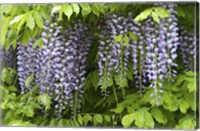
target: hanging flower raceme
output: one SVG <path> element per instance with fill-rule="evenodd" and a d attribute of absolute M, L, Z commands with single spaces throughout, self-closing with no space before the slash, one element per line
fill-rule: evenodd
<path fill-rule="evenodd" d="M 171 15 L 167 18 L 160 19 L 159 30 L 159 35 L 160 39 L 159 42 L 163 44 L 160 44 L 160 48 L 162 48 L 162 46 L 166 46 L 166 49 L 164 50 L 159 50 L 160 55 L 161 54 L 159 58 L 162 59 L 168 59 L 166 60 L 168 61 L 159 63 L 164 69 L 163 65 L 167 66 L 167 70 L 162 70 L 163 74 L 167 77 L 164 77 L 170 80 L 174 80 L 173 79 L 172 77 L 176 76 L 177 71 L 176 73 L 175 67 L 177 67 L 177 65 L 175 62 L 176 59 L 178 55 L 177 56 L 177 51 L 179 43 L 178 29 L 176 13 L 177 15 L 177 13 L 174 8 L 175 8 L 176 4 L 174 3 L 157 3 L 154 5 L 159 6 L 166 8 Z M 161 80 L 163 79 L 162 77 Z"/>
<path fill-rule="evenodd" d="M 100 80 L 99 81 L 99 85 L 101 85 L 102 89 L 105 90 L 106 88 L 106 84 L 111 85 L 112 81 L 111 72 L 113 71 L 113 67 L 114 65 L 114 69 L 117 70 L 119 64 L 119 60 L 118 60 L 117 56 L 120 51 L 120 45 L 119 43 L 115 45 L 113 44 L 112 43 L 117 34 L 117 33 L 114 26 L 112 21 L 116 22 L 115 21 L 117 20 L 117 16 L 116 15 L 110 16 L 112 15 L 108 15 L 106 16 L 108 20 L 106 21 L 104 26 L 103 27 L 102 33 L 100 36 L 98 51 L 98 63 Z M 107 81 L 107 83 L 104 82 Z M 112 18 L 113 16 L 113 20 Z M 114 36 L 111 36 L 112 35 Z"/>
<path fill-rule="evenodd" d="M 32 77 L 32 78 L 34 77 L 35 69 L 35 61 L 34 63 L 35 58 L 35 54 L 37 53 L 34 48 L 32 48 L 34 41 L 35 40 L 30 40 L 27 45 L 23 45 L 20 43 L 18 43 L 18 45 L 17 50 L 18 48 L 17 57 L 17 68 L 19 84 L 21 89 L 21 94 L 23 94 L 27 92 L 32 90 L 32 87 L 34 83 L 32 82 L 31 82 L 27 85 L 26 86 L 26 81 L 27 79 Z"/>
<path fill-rule="evenodd" d="M 89 29 L 86 26 L 82 25 L 82 24 L 81 20 L 76 23 L 72 22 L 72 27 L 69 29 L 65 31 L 65 36 L 67 36 L 67 38 L 65 44 L 65 53 L 66 57 L 64 60 L 66 64 L 66 69 L 65 73 L 66 77 L 66 81 L 65 81 L 67 84 L 65 88 L 65 95 L 69 97 L 66 99 L 70 99 L 71 113 L 73 114 L 80 111 L 81 100 L 83 92 L 83 89 L 86 71 L 87 60 L 87 56 L 92 40 L 91 36 L 93 36 L 89 33 Z"/>
<path fill-rule="evenodd" d="M 150 87 L 154 88 L 153 89 L 153 91 L 151 95 L 152 99 L 152 103 L 160 104 L 159 103 L 160 96 L 158 94 L 159 88 L 160 86 L 158 82 L 159 78 L 158 68 L 159 58 L 158 60 L 159 55 L 158 50 L 158 28 L 155 28 L 157 24 L 153 21 L 151 17 L 149 17 L 145 23 L 145 27 L 143 31 L 145 32 L 146 46 L 146 56 L 145 67 L 144 65 L 147 74 L 148 80 L 151 82 Z M 164 46 L 163 48 L 165 48 Z"/>
<path fill-rule="evenodd" d="M 15 68 L 16 67 L 15 62 L 16 64 L 16 52 L 13 48 L 12 45 L 8 50 L 7 52 L 5 48 L 6 47 L 0 47 L 0 67 L 4 67 L 4 66 L 12 68 Z"/>
<path fill-rule="evenodd" d="M 134 22 L 133 21 L 134 17 L 133 19 L 132 13 L 129 13 L 128 22 L 128 30 L 132 33 L 137 37 L 137 40 L 131 39 L 130 37 L 130 50 L 131 58 L 133 66 L 135 82 L 135 87 L 140 89 L 139 92 L 142 93 L 142 88 L 144 88 L 146 87 L 142 84 L 145 84 L 147 81 L 145 67 L 145 54 L 146 56 L 145 43 L 144 45 L 145 41 L 144 36 L 145 32 L 143 32 L 143 29 L 146 27 L 140 23 Z"/>
<path fill-rule="evenodd" d="M 182 65 L 184 66 L 185 71 L 192 70 L 194 70 L 195 65 L 194 64 L 195 59 L 196 55 L 196 49 L 198 49 L 198 48 L 197 46 L 195 50 L 195 46 L 196 42 L 195 40 L 195 36 L 193 32 L 189 33 L 183 28 L 181 28 L 180 33 L 180 41 L 179 50 L 181 54 L 182 61 Z"/>
<path fill-rule="evenodd" d="M 48 93 L 51 97 L 53 95 L 54 83 L 55 82 L 54 77 L 54 72 L 53 65 L 54 67 L 53 58 L 53 52 L 55 44 L 56 37 L 54 36 L 55 30 L 55 29 L 57 26 L 57 24 L 52 21 L 45 21 L 41 35 L 43 43 L 43 45 L 41 51 L 39 51 L 39 54 L 38 54 L 36 59 L 37 63 L 38 66 L 37 66 L 35 75 L 36 79 L 36 83 L 39 88 L 40 94 L 44 93 Z"/>
<path fill-rule="evenodd" d="M 152 99 L 152 103 L 161 104 L 159 103 L 161 96 L 162 92 L 163 94 L 162 86 L 163 88 L 162 81 L 165 79 L 172 81 L 173 81 L 173 77 L 177 74 L 175 69 L 177 65 L 175 61 L 177 57 L 177 49 L 179 44 L 178 31 L 176 13 L 175 9 L 174 11 L 175 4 L 169 3 L 165 4 L 161 3 L 156 3 L 155 6 L 160 6 L 166 8 L 170 14 L 171 12 L 171 16 L 167 18 L 160 18 L 160 22 L 159 24 L 157 23 L 150 17 L 146 20 L 145 24 L 146 28 L 143 29 L 143 32 L 145 32 L 146 46 L 147 53 L 146 54 L 146 65 L 145 65 L 148 78 L 149 79 L 151 83 L 150 87 L 153 87 L 154 90 L 151 96 L 155 99 Z"/>
<path fill-rule="evenodd" d="M 108 86 L 110 86 L 113 84 L 112 79 L 112 75 L 114 72 L 116 80 L 117 79 L 119 79 L 119 81 L 123 80 L 127 81 L 126 78 L 127 73 L 128 69 L 128 61 L 130 53 L 130 49 L 128 45 L 125 44 L 124 38 L 121 38 L 123 42 L 116 41 L 116 37 L 120 37 L 118 36 L 124 37 L 124 35 L 127 35 L 129 27 L 127 26 L 128 24 L 128 19 L 127 19 L 122 16 L 121 16 L 114 14 L 109 14 L 104 18 L 106 19 L 99 42 L 98 59 L 99 73 L 100 79 L 99 84 L 104 91 Z M 122 82 L 117 83 L 118 86 L 126 86 L 126 81 L 124 85 Z"/>
<path fill-rule="evenodd" d="M 65 110 L 68 105 L 72 107 L 72 113 L 76 113 L 80 110 L 81 100 L 83 92 L 83 89 L 86 72 L 87 59 L 87 55 L 89 51 L 92 40 L 92 35 L 87 27 L 83 25 L 81 21 L 79 21 L 76 23 L 72 23 L 72 27 L 64 32 L 61 31 L 62 27 L 55 22 L 56 16 L 52 16 L 52 19 L 44 22 L 43 30 L 41 34 L 43 45 L 40 51 L 39 47 L 32 48 L 34 41 L 32 40 L 25 46 L 18 44 L 17 60 L 18 68 L 19 81 L 21 89 L 21 93 L 23 94 L 26 92 L 31 90 L 31 88 L 35 83 L 39 88 L 40 94 L 47 93 L 51 96 L 55 103 L 54 107 L 56 116 L 61 117 L 62 112 Z M 31 76 L 34 80 L 34 84 L 33 82 L 27 87 L 26 83 L 26 79 Z"/>

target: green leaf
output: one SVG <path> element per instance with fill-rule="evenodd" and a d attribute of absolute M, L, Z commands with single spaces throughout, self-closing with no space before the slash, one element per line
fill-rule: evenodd
<path fill-rule="evenodd" d="M 31 83 L 33 80 L 33 76 L 29 76 L 26 80 L 25 84 L 27 88 L 28 87 L 29 87 Z"/>
<path fill-rule="evenodd" d="M 79 113 L 78 117 L 78 121 L 82 126 L 83 124 L 83 118 Z"/>
<path fill-rule="evenodd" d="M 133 113 L 131 114 L 125 115 L 122 119 L 122 124 L 125 128 L 129 127 L 132 123 L 134 121 L 135 117 L 134 118 L 135 114 Z"/>
<path fill-rule="evenodd" d="M 92 8 L 92 11 L 98 18 L 100 14 L 98 6 L 94 6 L 94 5 L 90 8 Z"/>
<path fill-rule="evenodd" d="M 0 22 L 1 25 L 5 25 L 3 26 L 1 26 L 0 39 L 1 37 L 0 42 L 0 47 L 3 46 L 4 46 L 6 39 L 7 31 L 8 33 L 9 21 L 11 19 L 2 17 L 1 21 Z"/>
<path fill-rule="evenodd" d="M 154 9 L 153 7 L 153 12 L 154 10 L 156 14 L 161 18 L 166 18 L 170 16 L 170 14 L 167 10 L 166 8 L 160 7 L 155 7 Z"/>
<path fill-rule="evenodd" d="M 141 109 L 140 109 L 134 113 L 135 123 L 135 125 L 139 127 L 140 128 L 153 128 L 154 126 L 154 121 L 150 113 L 149 113 L 147 108 L 143 108 Z"/>
<path fill-rule="evenodd" d="M 114 76 L 115 81 L 117 85 L 121 88 L 129 86 L 128 85 L 128 81 L 126 77 L 124 76 L 122 75 L 124 74 L 119 73 L 119 74 Z"/>
<path fill-rule="evenodd" d="M 186 15 L 185 12 L 181 6 L 176 6 L 175 9 L 177 12 L 177 16 L 179 16 L 185 18 Z"/>
<path fill-rule="evenodd" d="M 8 90 L 9 89 L 11 91 L 16 92 L 17 90 L 18 89 L 14 86 L 9 86 Z"/>
<path fill-rule="evenodd" d="M 190 106 L 193 111 L 196 111 L 196 105 L 195 98 L 195 94 L 193 93 L 184 92 L 184 97 L 187 102 Z"/>
<path fill-rule="evenodd" d="M 65 5 L 61 8 L 63 8 L 64 15 L 65 14 L 68 18 L 69 21 L 72 14 L 73 14 L 73 10 L 71 6 L 72 5 Z"/>
<path fill-rule="evenodd" d="M 36 103 L 35 101 L 31 101 L 30 103 L 33 107 L 34 108 L 40 109 L 41 108 L 40 104 Z"/>
<path fill-rule="evenodd" d="M 74 3 L 75 4 L 71 4 L 72 7 L 74 12 L 77 14 L 75 15 L 78 15 L 80 11 L 80 9 L 79 5 Z"/>
<path fill-rule="evenodd" d="M 135 106 L 131 107 L 133 106 L 127 106 L 126 108 L 128 113 L 134 113 L 135 111 L 135 109 L 133 107 Z M 138 103 L 138 105 L 139 105 L 139 104 Z"/>
<path fill-rule="evenodd" d="M 65 127 L 65 123 L 64 119 L 60 119 L 58 123 L 58 127 Z"/>
<path fill-rule="evenodd" d="M 39 28 L 42 28 L 43 27 L 43 23 L 42 16 L 37 12 L 35 12 L 34 15 L 35 21 Z"/>
<path fill-rule="evenodd" d="M 160 19 L 158 14 L 153 12 L 152 11 L 152 16 L 153 20 L 159 24 L 160 23 Z"/>
<path fill-rule="evenodd" d="M 56 126 L 56 120 L 55 119 L 51 119 L 50 124 L 49 123 L 50 127 L 52 127 Z"/>
<path fill-rule="evenodd" d="M 131 38 L 136 42 L 137 42 L 138 38 L 136 34 L 132 32 L 130 32 L 128 33 Z"/>
<path fill-rule="evenodd" d="M 197 91 L 196 90 L 196 85 L 195 81 L 189 83 L 188 82 L 187 87 L 190 93 L 193 92 Z"/>
<path fill-rule="evenodd" d="M 104 115 L 105 121 L 110 122 L 111 120 L 110 116 L 108 115 Z"/>
<path fill-rule="evenodd" d="M 136 17 L 134 20 L 134 21 L 138 22 L 136 21 L 141 21 L 145 19 L 150 15 L 151 15 L 152 9 L 153 8 L 148 8 L 150 9 L 147 9 L 142 12 L 137 16 Z"/>
<path fill-rule="evenodd" d="M 29 15 L 26 15 L 26 23 L 28 24 L 26 24 L 28 28 L 29 28 L 32 32 L 35 26 L 35 22 L 33 16 L 31 14 L 27 14 Z"/>
<path fill-rule="evenodd" d="M 96 91 L 98 87 L 99 78 L 98 71 L 96 69 L 93 73 L 92 71 L 91 78 L 92 78 L 91 81 L 93 85 L 95 88 Z"/>
<path fill-rule="evenodd" d="M 115 41 L 118 42 L 122 44 L 122 41 L 123 35 L 119 35 L 115 37 Z"/>
<path fill-rule="evenodd" d="M 194 118 L 194 114 L 190 115 L 191 114 L 188 114 L 186 115 L 179 120 L 179 123 L 176 127 L 176 129 L 183 129 L 181 130 L 185 129 L 189 130 L 190 129 L 195 129 L 196 125 L 195 119 Z"/>
<path fill-rule="evenodd" d="M 12 81 L 10 73 L 8 69 L 7 68 L 3 68 L 1 75 L 1 79 L 3 83 L 4 82 L 10 84 L 12 83 Z"/>
<path fill-rule="evenodd" d="M 105 99 L 101 99 L 95 104 L 95 108 L 101 106 L 102 106 L 102 105 L 105 101 Z"/>
<path fill-rule="evenodd" d="M 176 97 L 174 96 L 176 95 L 171 94 L 173 93 L 167 92 L 165 91 L 164 93 L 161 102 L 162 100 L 163 106 L 164 108 L 170 111 L 176 111 L 178 108 L 178 102 Z"/>
<path fill-rule="evenodd" d="M 187 109 L 190 107 L 186 100 L 182 99 L 181 99 L 179 103 L 179 107 L 181 112 L 185 114 L 186 112 L 187 114 Z"/>
<path fill-rule="evenodd" d="M 41 101 L 41 105 L 42 103 L 45 107 L 45 111 L 49 109 L 50 109 L 51 101 L 51 100 L 50 96 L 46 93 L 43 93 L 45 94 L 41 94 L 40 97 L 39 95 L 37 99 L 40 103 Z"/>
<path fill-rule="evenodd" d="M 5 109 L 9 108 L 7 106 L 9 102 L 7 101 L 9 100 L 5 100 L 2 104 L 1 102 L 1 108 L 5 110 Z"/>
<path fill-rule="evenodd" d="M 14 101 L 10 101 L 7 105 L 8 108 L 12 110 L 15 110 L 16 108 L 16 102 Z"/>
<path fill-rule="evenodd" d="M 34 113 L 34 110 L 32 106 L 30 104 L 29 106 L 25 106 L 23 110 L 23 113 L 28 117 L 33 117 Z"/>
<path fill-rule="evenodd" d="M 92 116 L 88 114 L 86 114 L 85 116 L 84 114 L 83 120 L 85 127 L 87 125 L 90 120 L 92 123 Z"/>
<path fill-rule="evenodd" d="M 93 117 L 93 121 L 94 125 L 95 125 L 99 124 L 97 123 L 102 124 L 103 120 L 102 116 L 99 114 L 95 114 Z"/>
<path fill-rule="evenodd" d="M 113 85 L 113 81 L 112 78 L 108 77 L 104 77 L 102 83 L 102 90 L 108 89 L 106 88 L 109 87 Z"/>
<path fill-rule="evenodd" d="M 21 19 L 23 19 L 24 15 L 19 15 L 15 17 L 14 18 L 14 19 L 10 21 L 10 25 L 12 25 L 16 23 L 20 22 Z"/>
<path fill-rule="evenodd" d="M 190 77 L 194 77 L 192 78 L 196 77 L 196 72 L 190 71 L 189 71 L 184 74 Z"/>
<path fill-rule="evenodd" d="M 8 125 L 17 127 L 18 126 L 36 126 L 28 121 L 24 122 L 26 121 L 18 120 L 13 120 L 15 121 L 11 121 Z"/>
<path fill-rule="evenodd" d="M 124 108 L 123 106 L 117 106 L 117 108 L 113 109 L 110 110 L 114 112 L 117 114 L 123 113 L 121 112 L 125 109 Z"/>
<path fill-rule="evenodd" d="M 129 44 L 129 38 L 126 34 L 124 37 L 124 39 L 125 45 L 128 46 Z"/>
<path fill-rule="evenodd" d="M 26 21 L 27 20 L 23 18 L 23 20 L 22 18 L 17 27 L 17 31 L 20 31 L 21 30 L 23 25 L 24 25 Z"/>
<path fill-rule="evenodd" d="M 49 15 L 50 15 L 48 10 L 46 9 L 48 8 L 43 9 L 45 8 L 40 8 L 39 13 L 42 17 L 42 18 L 47 19 L 49 19 Z"/>
<path fill-rule="evenodd" d="M 165 115 L 158 109 L 157 108 L 153 108 L 151 111 L 151 115 L 155 118 L 156 121 L 162 124 L 166 124 L 167 123 L 167 119 Z"/>
<path fill-rule="evenodd" d="M 21 38 L 21 44 L 25 46 L 29 41 L 31 37 L 31 34 L 29 30 L 27 28 L 26 31 L 25 29 Z"/>
<path fill-rule="evenodd" d="M 39 47 L 40 49 L 41 50 L 44 43 L 43 42 L 42 38 L 38 38 L 40 39 L 37 39 L 34 43 L 32 47 L 34 48 Z"/>
<path fill-rule="evenodd" d="M 61 5 L 56 5 L 58 6 L 54 6 L 51 11 L 51 14 L 53 14 L 60 11 L 62 7 Z"/>
<path fill-rule="evenodd" d="M 80 4 L 82 10 L 81 11 L 82 15 L 85 16 L 89 14 L 90 14 L 91 10 L 91 8 L 89 4 L 82 4 L 84 3 Z"/>

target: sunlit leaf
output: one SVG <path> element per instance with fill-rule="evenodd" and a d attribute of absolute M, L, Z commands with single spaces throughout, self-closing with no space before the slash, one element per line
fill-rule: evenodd
<path fill-rule="evenodd" d="M 68 17 L 68 19 L 69 21 L 72 14 L 73 14 L 73 10 L 71 5 L 66 5 L 68 4 L 64 5 L 63 4 L 63 8 L 62 6 L 64 14 Z"/>
<path fill-rule="evenodd" d="M 74 13 L 75 11 L 76 15 L 78 15 L 80 11 L 80 8 L 78 4 L 74 3 L 72 5 L 71 3 Z"/>

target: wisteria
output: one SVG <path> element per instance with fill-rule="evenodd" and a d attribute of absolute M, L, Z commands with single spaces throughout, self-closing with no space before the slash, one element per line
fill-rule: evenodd
<path fill-rule="evenodd" d="M 194 32 L 189 33 L 182 27 L 180 31 L 180 42 L 181 44 L 179 46 L 179 50 L 182 55 L 181 54 L 182 63 L 184 67 L 185 71 L 192 70 L 194 70 L 195 64 L 194 66 L 194 62 L 196 55 L 196 49 L 198 49 L 198 48 L 197 46 L 195 50 L 195 37 Z"/>
<path fill-rule="evenodd" d="M 27 78 L 34 77 L 35 69 L 34 71 L 35 62 L 34 64 L 35 54 L 36 53 L 34 49 L 35 48 L 32 48 L 34 41 L 35 40 L 30 40 L 30 42 L 25 46 L 19 43 L 18 44 L 17 50 L 18 48 L 17 57 L 17 68 L 19 84 L 21 89 L 21 94 L 23 94 L 27 92 L 32 90 L 33 83 L 31 82 L 28 86 L 27 88 L 26 83 Z"/>
<path fill-rule="evenodd" d="M 54 107 L 56 116 L 61 117 L 62 112 L 65 110 L 68 105 L 72 108 L 71 113 L 73 114 L 79 111 L 81 106 L 81 98 L 83 93 L 83 89 L 86 72 L 87 59 L 87 55 L 89 51 L 91 43 L 93 38 L 86 26 L 83 26 L 81 21 L 71 23 L 71 28 L 66 30 L 62 33 L 62 27 L 53 21 L 57 17 L 52 15 L 52 19 L 48 21 L 45 21 L 41 35 L 43 45 L 41 49 L 39 47 L 33 48 L 34 40 L 32 40 L 25 46 L 18 44 L 17 61 L 17 69 L 19 78 L 18 78 L 22 94 L 32 90 L 34 84 L 38 86 L 40 94 L 47 93 L 54 99 L 55 103 Z M 32 77 L 33 80 L 27 88 L 26 82 L 28 77 Z"/>
<path fill-rule="evenodd" d="M 16 63 L 15 65 L 16 61 L 16 51 L 12 48 L 14 47 L 10 47 L 7 52 L 5 48 L 6 47 L 0 47 L 0 67 L 2 67 L 6 66 L 12 68 L 16 69 L 14 68 L 16 68 Z"/>
<path fill-rule="evenodd" d="M 129 15 L 129 25 L 128 27 L 132 33 L 136 34 L 138 41 L 136 41 L 132 39 L 130 41 L 131 57 L 133 65 L 134 74 L 135 82 L 135 87 L 140 89 L 139 92 L 140 93 L 142 93 L 142 88 L 146 87 L 143 84 L 147 82 L 145 66 L 145 60 L 146 48 L 145 50 L 146 45 L 144 44 L 145 42 L 143 28 L 145 28 L 146 27 L 142 24 L 134 22 L 134 24 L 132 21 L 133 17 L 130 12 Z"/>
<path fill-rule="evenodd" d="M 89 50 L 92 38 L 92 36 L 85 32 L 88 32 L 88 28 L 82 25 L 80 21 L 77 23 L 72 23 L 72 27 L 69 29 L 65 31 L 65 36 L 67 36 L 68 37 L 64 43 L 63 46 L 61 44 L 59 50 L 62 52 L 59 57 L 55 57 L 55 61 L 61 62 L 63 64 L 57 66 L 56 68 L 61 67 L 63 71 L 62 73 L 61 71 L 54 69 L 59 72 L 55 72 L 56 79 L 59 80 L 59 84 L 58 82 L 55 87 L 58 94 L 57 95 L 56 100 L 59 100 L 57 105 L 54 106 L 58 109 L 61 105 L 61 109 L 64 110 L 66 104 L 69 104 L 72 109 L 71 111 L 72 115 L 80 110 L 81 99 L 83 92 L 83 88 L 85 77 L 87 61 L 87 54 Z M 70 103 L 65 103 L 68 101 L 66 100 L 71 100 Z"/>
<path fill-rule="evenodd" d="M 177 73 L 177 65 L 176 61 L 178 56 L 178 48 L 181 54 L 182 60 L 185 70 L 194 70 L 195 41 L 193 32 L 189 34 L 184 30 L 179 30 L 175 8 L 177 4 L 171 3 L 154 3 L 155 7 L 165 7 L 171 15 L 166 18 L 159 18 L 159 23 L 155 21 L 151 15 L 150 15 L 143 21 L 141 23 L 133 21 L 134 17 L 131 12 L 126 15 L 118 14 L 108 14 L 103 17 L 104 22 L 100 26 L 100 35 L 97 41 L 99 42 L 97 56 L 98 74 L 100 78 L 98 83 L 105 96 L 107 96 L 111 93 L 108 87 L 117 87 L 113 90 L 123 89 L 124 87 L 128 87 L 130 77 L 133 77 L 132 83 L 138 92 L 142 94 L 143 88 L 150 87 L 152 90 L 150 97 L 152 103 L 159 105 L 163 91 L 163 82 L 165 81 L 172 82 Z M 81 102 L 86 74 L 87 61 L 87 57 L 90 50 L 90 46 L 94 40 L 91 30 L 80 20 L 70 22 L 70 28 L 64 29 L 56 19 L 59 16 L 51 16 L 51 20 L 45 20 L 41 33 L 39 37 L 30 40 L 25 46 L 20 43 L 17 44 L 17 66 L 18 78 L 21 94 L 31 91 L 35 85 L 39 88 L 39 94 L 47 93 L 53 100 L 54 104 L 50 106 L 55 109 L 55 115 L 62 118 L 62 113 L 70 106 L 71 115 L 81 111 Z M 0 62 L 6 64 L 10 67 L 14 67 L 13 62 L 14 51 L 11 47 L 8 51 L 8 57 L 4 47 L 1 52 L 1 56 L 6 56 L 7 58 L 6 63 L 4 57 L 0 57 Z M 41 47 L 32 48 L 37 38 L 42 40 L 43 46 Z M 32 78 L 31 82 L 27 85 L 27 78 Z M 131 67 L 131 76 L 129 71 Z M 115 40 L 120 37 L 119 41 Z"/>
<path fill-rule="evenodd" d="M 162 86 L 163 88 L 162 82 L 165 78 L 166 79 L 173 81 L 173 78 L 176 74 L 177 73 L 175 69 L 177 65 L 175 61 L 177 57 L 177 49 L 179 44 L 178 31 L 177 23 L 176 12 L 173 7 L 177 6 L 173 3 L 169 3 L 165 4 L 161 3 L 156 3 L 155 6 L 160 6 L 166 8 L 171 15 L 170 17 L 164 19 L 160 19 L 160 24 L 156 23 L 151 17 L 149 17 L 145 24 L 146 24 L 146 29 L 143 30 L 146 32 L 145 38 L 146 36 L 146 47 L 147 51 L 146 56 L 146 68 L 148 79 L 153 83 L 149 86 L 153 87 L 154 91 L 151 96 L 155 98 L 156 99 L 151 101 L 159 105 L 160 93 L 163 93 Z"/>
<path fill-rule="evenodd" d="M 158 95 L 163 93 L 162 85 L 162 81 L 166 80 L 173 81 L 173 77 L 175 77 L 177 73 L 176 69 L 177 65 L 175 61 L 178 55 L 177 51 L 179 43 L 178 29 L 177 24 L 176 12 L 173 8 L 177 5 L 173 3 L 155 3 L 154 5 L 166 8 L 171 15 L 167 18 L 160 18 L 160 23 L 155 22 L 150 15 L 145 22 L 141 23 L 137 23 L 132 21 L 133 17 L 131 13 L 126 17 L 114 14 L 107 15 L 105 24 L 102 33 L 101 39 L 99 43 L 99 49 L 98 54 L 99 58 L 98 62 L 99 68 L 99 72 L 100 80 L 99 84 L 104 88 L 105 84 L 105 81 L 107 81 L 109 87 L 109 83 L 111 83 L 114 71 L 116 76 L 116 74 L 121 74 L 118 76 L 121 79 L 125 78 L 127 75 L 129 56 L 133 65 L 134 75 L 135 87 L 141 89 L 146 87 L 147 83 L 150 83 L 150 87 L 154 90 L 151 96 L 156 99 L 152 99 L 152 102 L 158 104 L 162 96 Z M 125 45 L 125 40 L 120 43 L 115 41 L 115 38 L 122 35 L 123 39 L 129 32 L 134 33 L 137 37 L 137 41 L 136 41 L 128 37 L 129 45 Z"/>
<path fill-rule="evenodd" d="M 119 35 L 123 35 L 129 32 L 128 24 L 129 20 L 125 18 L 116 14 L 108 14 L 105 19 L 106 19 L 105 26 L 103 27 L 102 34 L 99 44 L 98 56 L 99 58 L 98 62 L 100 79 L 99 86 L 100 84 L 104 91 L 105 89 L 104 90 L 105 83 L 104 85 L 103 81 L 108 81 L 108 83 L 109 84 L 112 78 L 111 74 L 114 72 L 114 73 L 120 77 L 120 79 L 125 77 L 127 75 L 126 73 L 128 70 L 128 62 L 130 55 L 130 49 L 127 45 L 126 47 L 124 40 L 122 43 L 118 42 L 115 41 L 115 38 Z"/>

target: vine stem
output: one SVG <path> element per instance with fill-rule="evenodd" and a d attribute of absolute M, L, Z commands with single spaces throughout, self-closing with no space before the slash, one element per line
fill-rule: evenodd
<path fill-rule="evenodd" d="M 115 88 L 114 89 L 114 84 L 112 87 L 113 89 L 115 100 L 118 106 L 118 99 Z"/>
<path fill-rule="evenodd" d="M 73 116 L 73 120 L 75 125 L 78 126 L 76 120 L 76 114 L 77 116 L 76 111 L 76 106 L 77 102 L 76 104 L 77 96 L 77 91 L 75 91 L 74 97 L 73 101 L 74 100 L 73 112 L 74 112 Z"/>

